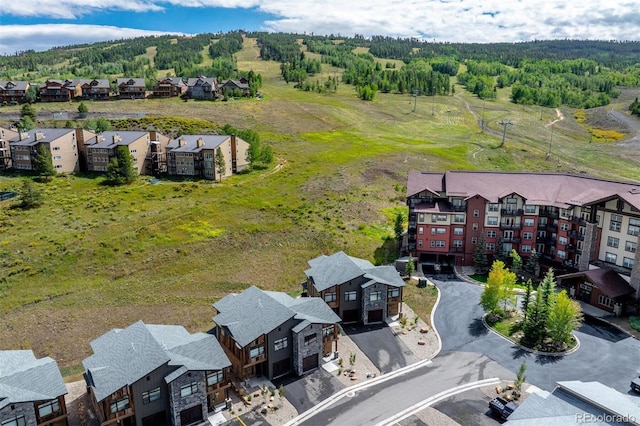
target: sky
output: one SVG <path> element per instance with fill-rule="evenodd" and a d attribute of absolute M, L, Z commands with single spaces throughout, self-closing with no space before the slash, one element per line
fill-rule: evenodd
<path fill-rule="evenodd" d="M 235 30 L 353 35 L 383 35 L 395 37 L 415 37 L 429 41 L 448 42 L 511 42 L 556 39 L 640 40 L 640 4 L 635 0 L 347 0 L 2 0 L 0 10 L 0 54 L 6 55 L 30 49 L 41 51 L 52 47 L 157 34 L 186 34 L 226 32 Z"/>

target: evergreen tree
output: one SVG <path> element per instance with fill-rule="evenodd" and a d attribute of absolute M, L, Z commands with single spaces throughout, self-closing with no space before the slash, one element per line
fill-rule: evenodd
<path fill-rule="evenodd" d="M 107 167 L 106 179 L 105 182 L 112 185 L 117 185 L 128 184 L 134 181 L 138 175 L 133 165 L 133 161 L 131 155 L 127 146 L 118 146 L 116 149 L 116 155 L 110 161 Z"/>
<path fill-rule="evenodd" d="M 401 247 L 403 235 L 404 233 L 404 216 L 401 211 L 396 214 L 394 225 L 394 230 L 396 241 L 398 245 L 398 247 Z"/>
<path fill-rule="evenodd" d="M 504 251 L 504 237 L 500 236 L 496 245 L 496 248 L 494 256 L 494 260 L 498 260 L 502 261 L 506 260 L 506 257 Z"/>
<path fill-rule="evenodd" d="M 556 285 L 554 277 L 553 269 L 549 267 L 549 269 L 540 285 L 542 296 L 543 303 L 548 306 L 552 303 L 554 298 Z"/>
<path fill-rule="evenodd" d="M 527 316 L 529 305 L 531 301 L 532 289 L 533 288 L 532 281 L 530 278 L 526 283 L 526 290 L 523 296 L 521 308 L 524 316 L 523 322 L 527 320 Z"/>
<path fill-rule="evenodd" d="M 537 266 L 539 256 L 535 249 L 533 249 L 524 267 L 524 270 L 530 274 L 534 274 Z"/>
<path fill-rule="evenodd" d="M 37 119 L 37 114 L 35 109 L 31 104 L 27 103 L 27 104 L 22 105 L 20 114 L 21 118 L 29 117 L 34 123 Z"/>
<path fill-rule="evenodd" d="M 484 273 L 486 270 L 488 264 L 488 260 L 486 250 L 486 246 L 485 241 L 483 236 L 481 235 L 478 241 L 475 249 L 473 258 L 474 266 L 476 273 Z"/>
<path fill-rule="evenodd" d="M 26 131 L 31 130 L 35 128 L 35 124 L 33 120 L 30 116 L 25 116 L 23 117 L 22 117 L 18 124 L 18 127 L 20 131 Z"/>
<path fill-rule="evenodd" d="M 40 142 L 37 146 L 36 152 L 33 158 L 33 166 L 35 171 L 42 180 L 49 181 L 53 175 L 57 175 L 53 165 L 51 152 L 46 144 Z"/>
<path fill-rule="evenodd" d="M 226 169 L 226 165 L 221 148 L 219 146 L 216 151 L 214 163 L 219 177 L 220 182 L 225 174 Z"/>
<path fill-rule="evenodd" d="M 523 262 L 521 257 L 515 249 L 512 249 L 509 255 L 512 259 L 512 263 L 511 270 L 513 273 L 518 274 L 522 267 Z"/>
<path fill-rule="evenodd" d="M 84 102 L 80 102 L 80 103 L 77 110 L 84 118 L 88 112 L 88 108 Z"/>
<path fill-rule="evenodd" d="M 410 255 L 405 270 L 405 274 L 410 278 L 414 271 L 415 271 L 415 267 L 413 261 L 413 260 Z"/>
<path fill-rule="evenodd" d="M 18 206 L 23 209 L 28 209 L 40 206 L 43 202 L 43 197 L 42 192 L 36 189 L 30 179 L 25 179 L 19 191 L 19 202 Z"/>
<path fill-rule="evenodd" d="M 524 320 L 522 329 L 523 333 L 522 343 L 526 346 L 533 348 L 539 344 L 541 344 L 546 336 L 546 307 L 542 299 L 542 295 L 541 286 L 539 286 L 535 299 L 529 302 L 525 322 Z"/>

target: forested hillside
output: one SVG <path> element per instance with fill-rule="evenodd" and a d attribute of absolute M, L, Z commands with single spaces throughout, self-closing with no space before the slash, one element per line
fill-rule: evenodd
<path fill-rule="evenodd" d="M 441 95 L 455 92 L 454 81 L 483 99 L 493 99 L 498 88 L 511 88 L 511 100 L 517 104 L 556 107 L 562 105 L 578 108 L 590 108 L 607 105 L 620 94 L 617 87 L 640 87 L 640 42 L 624 42 L 561 40 L 487 44 L 437 43 L 410 38 L 321 36 L 304 34 L 230 32 L 226 34 L 202 34 L 190 37 L 143 37 L 126 40 L 57 48 L 46 52 L 27 51 L 16 55 L 0 57 L 0 79 L 25 79 L 38 83 L 50 78 L 114 78 L 120 76 L 145 77 L 150 88 L 159 77 L 169 76 L 192 77 L 199 75 L 216 76 L 221 80 L 245 75 L 249 70 L 238 70 L 234 54 L 242 48 L 243 36 L 257 39 L 262 60 L 279 61 L 282 78 L 303 90 L 324 93 L 334 93 L 339 83 L 353 85 L 360 99 L 373 100 L 377 92 L 424 95 Z M 340 75 L 319 77 L 325 64 L 343 70 Z"/>

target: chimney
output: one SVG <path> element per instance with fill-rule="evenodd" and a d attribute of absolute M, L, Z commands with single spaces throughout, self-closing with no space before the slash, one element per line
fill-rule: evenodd
<path fill-rule="evenodd" d="M 35 141 L 39 141 L 43 139 L 44 137 L 44 133 L 40 132 L 35 132 L 34 137 Z"/>
<path fill-rule="evenodd" d="M 180 140 L 179 138 L 178 145 L 179 147 L 183 147 L 185 144 L 185 140 L 181 138 Z"/>
<path fill-rule="evenodd" d="M 116 135 L 113 135 L 112 140 L 114 144 L 119 143 L 117 142 L 121 142 L 122 139 L 121 138 L 118 134 L 114 134 Z"/>
<path fill-rule="evenodd" d="M 28 132 L 24 132 L 20 130 L 19 131 L 19 139 L 20 141 L 24 140 L 28 138 Z"/>
<path fill-rule="evenodd" d="M 197 147 L 200 148 L 204 146 L 204 140 L 202 138 L 198 138 L 197 141 Z"/>

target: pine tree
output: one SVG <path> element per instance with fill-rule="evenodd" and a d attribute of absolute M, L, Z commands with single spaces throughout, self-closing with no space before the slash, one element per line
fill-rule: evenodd
<path fill-rule="evenodd" d="M 482 273 L 486 272 L 488 261 L 487 257 L 485 241 L 483 236 L 480 236 L 476 246 L 473 258 L 474 266 L 476 273 Z"/>
<path fill-rule="evenodd" d="M 134 181 L 137 177 L 137 173 L 133 165 L 133 161 L 131 155 L 127 146 L 118 146 L 116 150 L 116 156 L 111 159 L 107 167 L 106 179 L 105 182 L 112 185 L 117 185 L 128 184 Z"/>
<path fill-rule="evenodd" d="M 399 247 L 401 246 L 403 234 L 404 234 L 404 216 L 402 212 L 397 212 L 395 219 L 394 226 L 394 230 L 396 241 Z"/>
<path fill-rule="evenodd" d="M 25 179 L 20 189 L 19 194 L 20 204 L 19 202 L 18 206 L 23 209 L 28 209 L 40 206 L 43 202 L 43 197 L 42 192 L 36 189 L 30 179 Z"/>
<path fill-rule="evenodd" d="M 35 171 L 41 179 L 45 181 L 49 181 L 56 173 L 53 165 L 51 152 L 46 144 L 40 142 L 37 147 L 36 153 L 33 158 L 33 165 Z"/>
<path fill-rule="evenodd" d="M 522 304 L 521 306 L 524 317 L 523 321 L 527 321 L 527 314 L 530 302 L 531 302 L 532 288 L 533 287 L 531 279 L 529 279 L 526 283 L 526 290 L 524 296 L 523 294 Z"/>
<path fill-rule="evenodd" d="M 415 266 L 414 265 L 413 260 L 410 255 L 405 269 L 405 273 L 410 279 L 411 277 L 411 276 L 415 270 Z"/>
<path fill-rule="evenodd" d="M 525 265 L 524 270 L 530 274 L 534 274 L 538 263 L 538 260 L 539 256 L 535 249 L 533 249 Z"/>
<path fill-rule="evenodd" d="M 219 180 L 221 181 L 225 173 L 226 168 L 226 164 L 223 155 L 222 151 L 220 147 L 218 147 L 216 151 L 215 157 L 215 161 L 214 159 L 216 169 L 219 176 Z"/>

